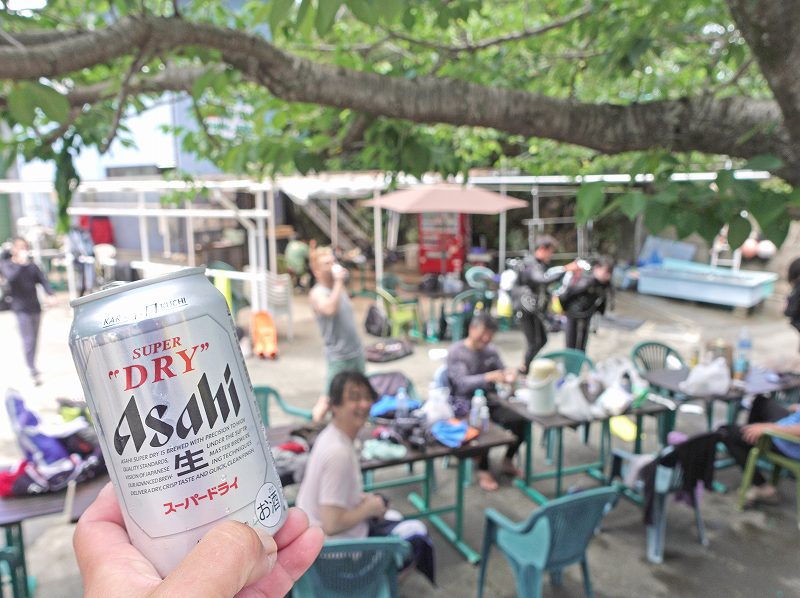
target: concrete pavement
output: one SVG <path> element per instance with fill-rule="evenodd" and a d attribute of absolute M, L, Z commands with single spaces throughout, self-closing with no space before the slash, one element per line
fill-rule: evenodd
<path fill-rule="evenodd" d="M 624 500 L 605 520 L 602 533 L 594 540 L 588 554 L 596 596 L 800 596 L 798 536 L 793 485 L 788 479 L 782 484 L 780 505 L 740 513 L 735 510 L 735 494 L 706 494 L 702 505 L 711 547 L 705 549 L 696 542 L 691 509 L 671 504 L 664 565 L 650 565 L 644 557 L 644 532 L 641 510 Z M 589 339 L 589 355 L 596 361 L 615 354 L 627 355 L 636 342 L 647 339 L 662 340 L 686 353 L 698 339 L 722 336 L 733 342 L 741 326 L 747 325 L 754 340 L 755 361 L 797 355 L 797 334 L 780 315 L 779 297 L 751 316 L 716 308 L 625 293 L 618 294 L 617 314 L 646 320 L 636 331 L 602 327 Z M 0 334 L 4 341 L 2 373 L 5 385 L 17 388 L 44 417 L 55 417 L 55 397 L 81 398 L 82 394 L 66 341 L 72 315 L 62 295 L 59 306 L 44 313 L 38 361 L 44 384 L 35 388 L 27 377 L 13 314 L 0 312 Z M 304 295 L 295 296 L 295 341 L 281 340 L 278 361 L 247 360 L 253 382 L 274 385 L 291 404 L 310 407 L 323 387 L 324 371 L 320 339 Z M 73 527 L 52 516 L 24 523 L 30 571 L 38 580 L 37 596 L 58 598 L 82 595 L 81 584 L 71 547 Z M 401 596 L 455 596 L 474 595 L 478 569 L 464 561 L 434 530 L 439 588 L 433 588 L 415 573 L 403 579 Z M 467 489 L 467 540 L 477 549 L 483 533 L 483 508 L 494 507 L 516 520 L 527 516 L 535 506 L 504 478 L 497 493 L 484 493 L 474 484 Z M 418 345 L 413 356 L 381 367 L 370 364 L 370 370 L 402 369 L 413 381 L 423 392 L 438 364 L 428 358 L 428 348 L 442 345 Z M 493 553 L 486 594 L 498 598 L 516 596 L 511 572 L 499 553 Z M 495 342 L 509 365 L 517 365 L 524 345 L 520 331 L 499 332 Z M 0 460 L 10 464 L 21 457 L 6 418 L 0 416 Z M 577 567 L 566 570 L 561 589 L 545 588 L 545 596 L 577 596 L 582 594 L 580 573 Z M 437 499 L 444 503 L 452 498 L 455 471 L 441 470 Z M 567 463 L 588 451 L 576 433 L 565 433 Z M 680 414 L 678 427 L 689 432 L 701 430 L 705 422 L 699 415 Z M 741 475 L 734 468 L 720 472 L 718 479 L 736 489 Z M 393 507 L 409 509 L 403 489 L 390 493 Z M 545 351 L 563 347 L 563 334 L 552 334 Z M 357 320 L 362 323 L 369 301 L 356 298 Z M 591 486 L 589 478 L 568 478 L 567 485 Z M 279 412 L 271 413 L 275 424 L 291 421 Z M 645 443 L 653 449 L 655 434 L 650 429 Z M 552 484 L 542 483 L 543 491 L 552 493 Z"/>

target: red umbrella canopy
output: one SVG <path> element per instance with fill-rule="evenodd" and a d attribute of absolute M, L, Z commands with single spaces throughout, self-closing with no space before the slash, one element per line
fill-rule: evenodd
<path fill-rule="evenodd" d="M 429 185 L 415 187 L 389 193 L 374 199 L 363 202 L 362 205 L 379 207 L 401 213 L 454 213 L 491 215 L 505 212 L 511 209 L 527 207 L 527 202 L 475 187 L 466 187 L 458 185 Z"/>

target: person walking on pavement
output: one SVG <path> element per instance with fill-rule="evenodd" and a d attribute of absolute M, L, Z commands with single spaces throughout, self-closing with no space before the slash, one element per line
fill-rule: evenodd
<path fill-rule="evenodd" d="M 20 237 L 16 237 L 12 240 L 10 252 L 4 252 L 0 261 L 0 273 L 5 278 L 11 297 L 11 309 L 15 314 L 23 344 L 23 348 L 27 366 L 35 385 L 41 385 L 41 377 L 35 363 L 42 308 L 37 295 L 37 285 L 41 285 L 48 295 L 48 305 L 54 304 L 53 291 L 46 277 L 35 263 L 30 260 L 28 241 Z"/>
<path fill-rule="evenodd" d="M 522 375 L 526 375 L 533 359 L 547 342 L 546 320 L 550 302 L 550 285 L 561 280 L 567 271 L 575 271 L 579 267 L 574 261 L 563 268 L 549 269 L 550 262 L 558 246 L 557 240 L 550 236 L 541 236 L 536 243 L 534 254 L 525 258 L 517 271 L 517 281 L 511 292 L 513 308 L 526 340 L 526 349 L 519 371 Z"/>
<path fill-rule="evenodd" d="M 352 306 L 345 287 L 348 272 L 344 267 L 337 263 L 331 249 L 326 247 L 313 250 L 310 260 L 311 269 L 317 282 L 310 292 L 310 302 L 324 341 L 327 366 L 326 382 L 324 392 L 312 410 L 314 420 L 319 421 L 324 418 L 328 410 L 327 390 L 336 374 L 343 371 L 365 372 L 365 355 L 356 325 Z"/>

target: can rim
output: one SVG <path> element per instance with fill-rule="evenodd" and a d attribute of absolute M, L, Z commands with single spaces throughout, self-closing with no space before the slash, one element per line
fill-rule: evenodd
<path fill-rule="evenodd" d="M 131 290 L 156 283 L 177 278 L 200 274 L 204 274 L 206 269 L 203 265 L 199 267 L 189 267 L 165 274 L 150 278 L 146 278 L 141 280 L 122 284 L 101 290 L 75 299 L 70 302 L 70 306 L 73 308 L 95 300 L 105 298 L 119 293 L 125 291 Z"/>

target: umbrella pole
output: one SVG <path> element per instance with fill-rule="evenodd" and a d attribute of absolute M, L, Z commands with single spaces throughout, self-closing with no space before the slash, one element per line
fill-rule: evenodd
<path fill-rule="evenodd" d="M 382 217 L 381 208 L 376 205 L 373 208 L 374 234 L 375 266 L 376 288 L 382 288 L 383 268 L 383 250 L 382 227 Z M 379 194 L 377 188 L 374 194 L 374 198 L 378 200 Z"/>
<path fill-rule="evenodd" d="M 498 272 L 503 272 L 505 268 L 506 252 L 507 217 L 507 212 L 501 212 L 499 222 L 499 244 L 498 267 Z"/>

